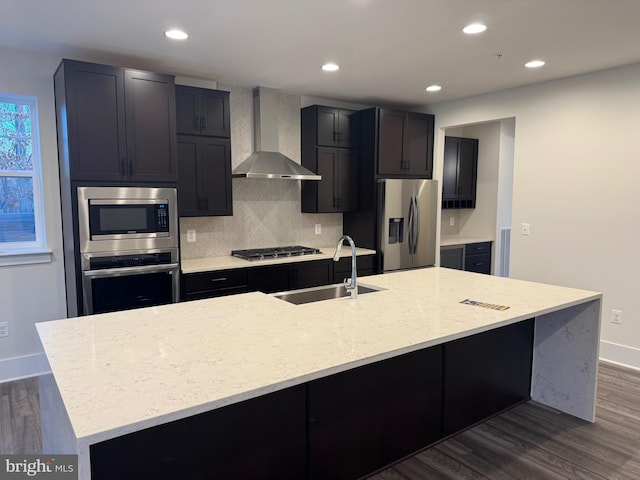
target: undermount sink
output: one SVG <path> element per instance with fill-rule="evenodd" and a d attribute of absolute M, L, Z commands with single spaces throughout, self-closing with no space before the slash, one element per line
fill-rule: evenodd
<path fill-rule="evenodd" d="M 351 296 L 342 283 L 335 285 L 321 286 L 272 294 L 272 296 L 296 305 Z M 358 295 L 384 290 L 384 289 L 372 286 L 358 285 Z"/>

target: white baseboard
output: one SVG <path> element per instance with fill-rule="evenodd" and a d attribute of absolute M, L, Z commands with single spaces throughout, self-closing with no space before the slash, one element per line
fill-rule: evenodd
<path fill-rule="evenodd" d="M 44 353 L 29 355 L 5 359 L 0 359 L 0 383 L 50 373 L 50 368 L 48 362 Z"/>
<path fill-rule="evenodd" d="M 638 370 L 640 370 L 640 349 L 601 340 L 600 343 L 600 360 L 606 362 Z"/>

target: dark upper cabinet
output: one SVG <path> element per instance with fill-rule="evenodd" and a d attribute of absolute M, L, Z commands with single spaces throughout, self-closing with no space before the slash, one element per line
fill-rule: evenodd
<path fill-rule="evenodd" d="M 378 127 L 377 136 L 378 142 L 377 173 L 381 176 L 394 176 L 432 178 L 433 164 L 433 149 L 434 119 L 432 115 L 383 109 L 377 109 L 378 117 Z M 367 132 L 368 135 L 375 135 L 375 132 Z"/>
<path fill-rule="evenodd" d="M 478 139 L 446 136 L 445 141 L 443 176 L 443 185 L 442 208 L 475 208 L 478 154 Z"/>
<path fill-rule="evenodd" d="M 358 159 L 356 150 L 351 148 L 357 143 L 356 132 L 352 125 L 354 111 L 317 105 L 301 108 L 301 137 L 302 165 L 323 177 L 321 181 L 303 181 L 301 189 L 302 213 L 325 213 L 354 211 L 358 209 Z"/>
<path fill-rule="evenodd" d="M 230 139 L 185 135 L 178 135 L 179 180 L 178 189 L 179 216 L 199 216 L 232 215 L 231 166 Z"/>
<path fill-rule="evenodd" d="M 109 66 L 69 60 L 63 60 L 54 77 L 58 123 L 58 133 L 62 177 L 75 181 L 122 183 L 152 182 L 157 183 L 175 182 L 177 178 L 177 151 L 176 146 L 174 78 L 170 76 Z"/>
<path fill-rule="evenodd" d="M 230 134 L 229 92 L 214 90 L 179 85 L 175 87 L 176 93 L 176 107 L 177 129 L 179 134 L 203 135 L 229 138 Z"/>
<path fill-rule="evenodd" d="M 317 105 L 302 108 L 301 113 L 302 127 L 304 131 L 303 135 L 307 137 L 311 144 L 320 146 L 348 148 L 352 148 L 352 137 L 351 118 L 355 111 L 351 110 L 337 108 Z"/>
<path fill-rule="evenodd" d="M 321 181 L 303 181 L 301 189 L 302 193 L 302 212 L 315 213 L 345 212 L 358 210 L 358 190 L 357 185 L 358 167 L 356 153 L 350 149 L 318 147 L 315 151 L 315 163 L 311 166 L 308 162 L 305 166 L 323 177 Z"/>

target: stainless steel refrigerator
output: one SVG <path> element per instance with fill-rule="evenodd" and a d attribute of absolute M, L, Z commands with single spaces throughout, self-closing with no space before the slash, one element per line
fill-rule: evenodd
<path fill-rule="evenodd" d="M 381 257 L 381 271 L 390 271 L 435 265 L 436 255 L 436 224 L 438 187 L 436 180 L 388 179 L 380 179 L 378 183 L 378 213 L 379 245 Z"/>

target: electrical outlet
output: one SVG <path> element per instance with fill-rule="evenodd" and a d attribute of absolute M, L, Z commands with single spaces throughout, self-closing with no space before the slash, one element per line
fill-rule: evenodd
<path fill-rule="evenodd" d="M 315 224 L 315 233 L 316 235 L 320 235 L 321 233 L 321 224 Z"/>
<path fill-rule="evenodd" d="M 9 335 L 9 326 L 7 321 L 3 321 L 5 322 L 0 322 L 0 337 L 8 337 Z"/>
<path fill-rule="evenodd" d="M 187 242 L 196 242 L 196 230 L 194 229 L 189 229 L 191 230 L 187 230 Z"/>
<path fill-rule="evenodd" d="M 621 325 L 622 323 L 622 311 L 617 309 L 612 309 L 612 312 L 611 323 Z"/>
<path fill-rule="evenodd" d="M 522 223 L 521 226 L 521 235 L 528 236 L 530 233 L 530 224 L 528 223 Z"/>
<path fill-rule="evenodd" d="M 449 224 L 450 226 L 454 226 L 455 224 L 455 217 L 451 216 L 449 220 Z"/>

